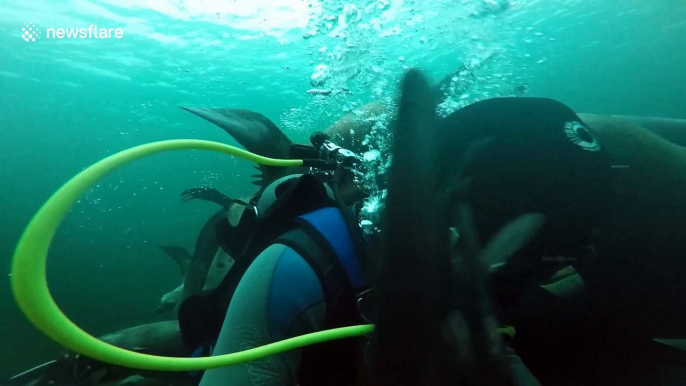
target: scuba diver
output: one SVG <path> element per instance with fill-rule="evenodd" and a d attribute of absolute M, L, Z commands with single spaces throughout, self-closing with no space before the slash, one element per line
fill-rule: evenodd
<path fill-rule="evenodd" d="M 340 187 L 354 182 L 361 166 L 357 155 L 332 143 L 326 133 L 314 133 L 311 146 L 291 145 L 289 158 L 319 160 L 308 173 L 283 176 L 262 189 L 255 204 L 247 207 L 236 229 L 252 229 L 234 265 L 217 289 L 187 298 L 178 310 L 181 333 L 188 347 L 198 347 L 194 355 L 223 355 L 326 329 L 363 324 L 377 319 L 378 335 L 370 340 L 348 339 L 286 352 L 239 365 L 204 371 L 199 384 L 347 385 L 364 384 L 372 379 L 388 384 L 459 384 L 526 385 L 538 384 L 512 352 L 501 349 L 479 259 L 502 262 L 536 233 L 540 216 L 518 218 L 491 239 L 481 255 L 468 218 L 462 216 L 456 225 L 462 237 L 463 259 L 451 257 L 447 213 L 444 209 L 447 197 L 424 187 L 438 177 L 433 160 L 435 136 L 422 133 L 426 129 L 439 133 L 432 126 L 436 106 L 429 88 L 416 72 L 407 76 L 396 125 L 400 134 L 394 150 L 394 161 L 389 178 L 389 205 L 380 240 L 364 240 L 355 213 L 365 192 L 344 195 Z M 248 150 L 266 144 L 250 142 L 274 126 L 255 113 L 225 109 L 211 117 Z M 431 209 L 412 210 L 407 204 L 419 198 L 433 203 Z M 373 242 L 382 243 L 380 257 L 369 257 Z M 401 320 L 414 331 L 397 331 Z M 249 116 L 264 126 L 238 121 Z M 454 280 L 451 267 L 457 267 L 461 280 Z M 444 288 L 433 288 L 435 283 L 456 283 Z M 415 301 L 419 298 L 435 299 L 428 303 Z M 428 225 L 417 231 L 417 221 Z M 412 309 L 422 309 L 427 312 L 408 313 Z M 438 359 L 436 363 L 427 363 L 428 358 Z M 391 354 L 403 351 L 409 356 Z"/>

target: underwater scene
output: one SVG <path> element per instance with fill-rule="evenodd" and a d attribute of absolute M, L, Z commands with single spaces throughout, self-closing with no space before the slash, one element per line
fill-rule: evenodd
<path fill-rule="evenodd" d="M 0 262 L 0 386 L 234 385 L 238 386 L 377 385 L 686 385 L 686 41 L 686 2 L 680 0 L 67 0 L 0 0 Z"/>

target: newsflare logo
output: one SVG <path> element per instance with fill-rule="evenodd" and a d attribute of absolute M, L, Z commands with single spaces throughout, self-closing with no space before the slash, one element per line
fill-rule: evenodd
<path fill-rule="evenodd" d="M 40 30 L 39 25 L 37 28 L 35 24 L 31 23 L 25 23 L 25 27 L 22 27 L 22 32 L 21 37 L 27 42 L 35 41 L 40 38 L 41 33 Z"/>
<path fill-rule="evenodd" d="M 55 39 L 59 40 L 64 39 L 109 39 L 113 38 L 120 39 L 124 36 L 124 32 L 122 28 L 100 28 L 96 25 L 91 24 L 86 28 L 45 28 L 45 38 L 50 40 Z M 25 23 L 21 30 L 22 32 L 21 36 L 24 41 L 29 42 L 34 42 L 40 39 L 42 34 L 41 28 L 33 23 Z"/>

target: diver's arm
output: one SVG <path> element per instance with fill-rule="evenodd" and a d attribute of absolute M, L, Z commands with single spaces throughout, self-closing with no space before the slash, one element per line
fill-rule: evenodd
<path fill-rule="evenodd" d="M 677 145 L 686 147 L 686 119 L 674 119 L 654 117 L 627 116 L 619 115 L 604 115 L 584 113 L 580 113 L 578 116 L 592 128 L 595 125 L 637 125 Z"/>
<path fill-rule="evenodd" d="M 292 337 L 322 330 L 324 329 L 326 310 L 322 288 L 316 275 L 304 259 L 292 250 L 282 245 L 277 244 L 269 247 L 259 255 L 243 276 L 233 297 L 213 354 L 218 355 L 246 350 Z M 296 349 L 248 363 L 206 371 L 199 386 L 252 386 L 258 384 L 267 384 L 275 386 L 293 386 L 298 383 L 297 376 L 300 363 L 300 350 Z"/>
<path fill-rule="evenodd" d="M 686 119 L 673 119 L 653 117 L 623 116 L 611 116 L 612 118 L 617 119 L 635 122 L 646 129 L 677 145 L 686 147 Z"/>
<path fill-rule="evenodd" d="M 684 191 L 686 187 L 686 148 L 678 145 L 686 145 L 686 121 L 672 120 L 661 120 L 653 118 L 635 118 L 597 115 L 589 114 L 579 114 L 582 119 L 605 147 L 612 158 L 614 165 L 628 166 L 627 170 L 620 173 L 622 178 L 617 181 L 621 190 L 631 192 L 634 196 L 649 199 L 667 200 L 664 194 L 654 195 L 660 191 L 666 193 Z M 642 206 L 651 205 L 655 202 L 641 200 Z M 685 122 L 683 127 L 679 122 Z M 682 126 L 684 131 L 680 133 Z M 674 141 L 668 141 L 668 137 Z"/>

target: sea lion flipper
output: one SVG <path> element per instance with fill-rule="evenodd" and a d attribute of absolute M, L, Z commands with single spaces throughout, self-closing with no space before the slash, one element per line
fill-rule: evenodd
<path fill-rule="evenodd" d="M 200 108 L 185 106 L 178 106 L 184 110 L 190 112 L 218 126 L 226 132 L 248 151 L 266 157 L 281 159 L 289 159 L 291 147 L 293 143 L 276 124 L 262 114 L 250 110 L 223 108 Z M 256 184 L 260 186 L 264 186 L 288 173 L 285 168 L 273 167 L 260 165 L 261 177 Z"/>

